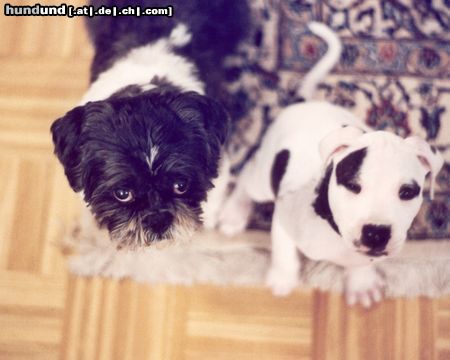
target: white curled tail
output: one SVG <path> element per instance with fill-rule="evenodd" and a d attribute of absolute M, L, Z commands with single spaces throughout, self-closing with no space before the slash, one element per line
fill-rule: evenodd
<path fill-rule="evenodd" d="M 318 85 L 328 74 L 339 60 L 342 52 L 342 45 L 341 41 L 334 31 L 325 24 L 317 22 L 309 22 L 308 27 L 312 33 L 318 36 L 326 42 L 328 49 L 323 57 L 305 76 L 302 81 L 302 84 L 299 90 L 299 95 L 306 100 L 311 99 L 315 92 Z"/>

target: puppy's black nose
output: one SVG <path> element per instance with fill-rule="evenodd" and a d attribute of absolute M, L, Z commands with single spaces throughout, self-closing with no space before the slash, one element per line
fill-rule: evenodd
<path fill-rule="evenodd" d="M 363 226 L 361 240 L 362 244 L 374 250 L 380 251 L 384 249 L 388 242 L 391 236 L 391 227 L 383 225 L 375 225 L 369 224 Z"/>
<path fill-rule="evenodd" d="M 172 223 L 174 218 L 172 214 L 168 211 L 156 211 L 158 212 L 153 212 L 145 217 L 142 222 L 143 222 L 144 226 L 150 228 L 153 232 L 158 233 L 163 233 L 170 227 Z"/>

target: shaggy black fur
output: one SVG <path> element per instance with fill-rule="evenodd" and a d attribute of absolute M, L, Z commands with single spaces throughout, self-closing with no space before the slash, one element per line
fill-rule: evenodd
<path fill-rule="evenodd" d="M 163 231 L 155 230 L 155 222 L 143 221 L 150 216 L 154 218 L 169 213 L 172 222 L 181 221 L 179 216 L 199 224 L 201 220 L 200 203 L 206 199 L 206 193 L 212 187 L 211 180 L 217 176 L 221 146 L 227 137 L 228 119 L 223 107 L 210 98 L 191 92 L 184 93 L 172 92 L 161 93 L 155 89 L 130 98 L 111 98 L 105 101 L 92 102 L 72 110 L 53 124 L 52 129 L 55 152 L 63 165 L 71 186 L 76 191 L 84 191 L 85 200 L 101 225 L 107 227 L 111 233 L 121 237 L 118 241 L 128 244 L 133 243 L 137 233 L 145 233 L 144 243 L 171 237 L 172 228 L 168 226 Z M 114 191 L 122 189 L 132 191 L 135 200 L 123 204 L 114 197 Z M 174 184 L 180 181 L 187 183 L 187 191 L 181 195 L 174 193 Z M 152 148 L 157 150 L 157 155 L 150 167 L 149 159 Z M 130 233 L 125 235 L 124 228 Z"/>
<path fill-rule="evenodd" d="M 173 6 L 174 17 L 152 16 L 96 16 L 86 21 L 95 50 L 95 55 L 91 70 L 91 81 L 98 79 L 99 75 L 134 48 L 168 37 L 173 29 L 181 23 L 187 26 L 191 38 L 187 45 L 172 50 L 194 64 L 199 78 L 204 82 L 208 97 L 191 92 L 184 92 L 161 75 L 147 80 L 144 73 L 141 84 L 129 84 L 108 98 L 77 107 L 55 122 L 52 129 L 55 152 L 63 166 L 71 187 L 76 191 L 84 191 L 85 200 L 101 226 L 107 227 L 113 239 L 124 245 L 142 245 L 157 240 L 173 238 L 196 227 L 201 221 L 201 205 L 212 186 L 212 180 L 218 176 L 218 165 L 222 148 L 229 131 L 229 118 L 223 106 L 213 99 L 220 98 L 223 91 L 224 58 L 232 53 L 245 35 L 250 24 L 249 8 L 245 0 L 176 0 L 168 2 L 159 0 L 136 0 L 130 1 L 94 0 L 90 2 L 95 8 L 116 6 L 121 8 L 131 5 L 146 8 Z M 145 81 L 157 87 L 149 91 L 144 91 Z"/>
<path fill-rule="evenodd" d="M 167 37 L 177 24 L 184 23 L 192 35 L 192 39 L 185 47 L 178 49 L 177 53 L 192 60 L 199 71 L 198 75 L 206 86 L 206 93 L 214 97 L 218 96 L 219 89 L 224 81 L 224 72 L 223 61 L 226 56 L 234 52 L 238 44 L 248 34 L 251 22 L 249 6 L 245 0 L 216 0 L 212 1 L 198 0 L 127 0 L 118 2 L 113 0 L 94 0 L 90 2 L 96 9 L 102 5 L 125 7 L 130 4 L 134 6 L 139 5 L 143 7 L 165 7 L 172 4 L 174 11 L 174 17 L 152 16 L 121 16 L 117 17 L 99 16 L 87 19 L 87 24 L 91 38 L 95 47 L 95 56 L 91 70 L 91 81 L 95 80 L 99 74 L 110 67 L 118 58 L 123 56 L 133 48 L 153 42 L 160 38 Z"/>

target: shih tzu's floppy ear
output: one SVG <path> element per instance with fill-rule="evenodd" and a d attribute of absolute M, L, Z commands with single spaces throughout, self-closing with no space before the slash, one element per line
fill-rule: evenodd
<path fill-rule="evenodd" d="M 217 101 L 211 98 L 199 94 L 195 92 L 187 92 L 179 94 L 171 102 L 172 109 L 185 121 L 201 121 L 209 136 L 213 146 L 218 148 L 227 141 L 230 125 L 230 120 L 228 114 L 223 106 Z"/>
<path fill-rule="evenodd" d="M 65 116 L 58 119 L 52 124 L 51 129 L 53 140 L 55 147 L 54 151 L 60 161 L 64 167 L 66 176 L 72 189 L 77 192 L 83 189 L 82 178 L 82 169 L 81 165 L 82 159 L 80 141 L 81 134 L 85 119 L 85 109 L 83 106 L 79 106 L 68 112 Z"/>
<path fill-rule="evenodd" d="M 77 192 L 84 188 L 83 179 L 83 142 L 87 139 L 83 134 L 85 131 L 87 122 L 91 120 L 94 123 L 98 123 L 98 120 L 108 115 L 111 111 L 111 106 L 103 102 L 90 102 L 83 106 L 79 106 L 70 111 L 64 116 L 56 120 L 51 127 L 51 130 L 55 147 L 54 151 L 60 161 L 64 167 L 66 176 L 72 189 Z"/>
<path fill-rule="evenodd" d="M 331 157 L 341 151 L 345 149 L 355 140 L 363 134 L 364 134 L 364 130 L 354 126 L 346 126 L 333 131 L 322 139 L 319 145 L 319 149 L 322 160 L 326 165 Z"/>
<path fill-rule="evenodd" d="M 435 148 L 430 146 L 426 141 L 417 136 L 412 136 L 405 139 L 404 142 L 409 146 L 410 146 L 413 152 L 416 153 L 420 161 L 430 174 L 430 198 L 433 199 L 434 197 L 434 190 L 436 177 L 445 162 L 442 156 Z"/>

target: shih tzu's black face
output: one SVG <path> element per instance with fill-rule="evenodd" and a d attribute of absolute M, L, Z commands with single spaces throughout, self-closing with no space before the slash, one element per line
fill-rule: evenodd
<path fill-rule="evenodd" d="M 123 246 L 147 245 L 155 241 L 187 236 L 201 224 L 201 204 L 206 198 L 208 190 L 212 188 L 211 180 L 217 176 L 221 146 L 225 140 L 228 130 L 228 118 L 221 105 L 213 100 L 193 92 L 182 93 L 176 92 L 160 93 L 154 90 L 133 97 L 115 98 L 91 103 L 75 108 L 53 124 L 52 131 L 56 154 L 63 165 L 71 187 L 76 191 L 84 190 L 84 196 L 99 224 L 109 230 L 112 240 Z"/>

